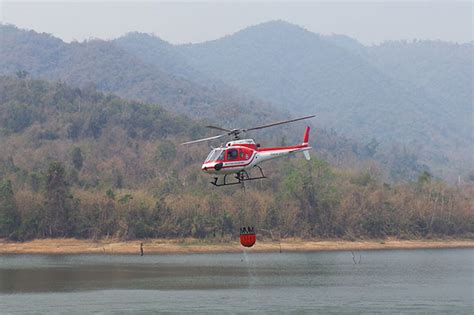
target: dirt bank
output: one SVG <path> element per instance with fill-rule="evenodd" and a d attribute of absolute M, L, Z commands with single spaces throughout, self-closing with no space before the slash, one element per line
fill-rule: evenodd
<path fill-rule="evenodd" d="M 241 252 L 243 247 L 236 241 L 224 242 L 214 242 L 192 239 L 167 240 L 161 239 L 153 239 L 129 241 L 123 241 L 115 239 L 108 239 L 95 241 L 89 240 L 65 239 L 43 239 L 24 242 L 12 242 L 0 239 L 0 254 L 120 254 L 139 254 L 142 241 L 145 254 L 160 253 L 208 253 L 233 252 Z M 474 248 L 474 240 L 460 239 L 410 240 L 399 240 L 395 239 L 355 241 L 333 240 L 317 240 L 285 239 L 280 242 L 270 241 L 257 241 L 256 245 L 248 250 L 256 252 L 279 252 L 281 247 L 282 252 L 327 251 L 401 249 L 444 248 Z"/>

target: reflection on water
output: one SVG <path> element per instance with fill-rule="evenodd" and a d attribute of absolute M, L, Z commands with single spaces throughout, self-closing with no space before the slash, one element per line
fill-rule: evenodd
<path fill-rule="evenodd" d="M 0 255 L 0 299 L 3 312 L 50 312 L 157 311 L 290 311 L 353 312 L 357 313 L 376 312 L 436 312 L 471 313 L 473 309 L 473 266 L 474 250 L 470 249 L 445 250 L 377 251 L 362 252 L 361 264 L 354 264 L 351 252 L 299 253 L 278 253 L 258 254 L 250 252 L 239 254 L 202 254 L 133 256 L 117 255 Z"/>

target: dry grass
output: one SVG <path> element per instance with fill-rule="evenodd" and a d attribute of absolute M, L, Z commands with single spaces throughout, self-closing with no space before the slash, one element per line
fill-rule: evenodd
<path fill-rule="evenodd" d="M 158 253 L 206 253 L 241 252 L 243 248 L 237 241 L 223 242 L 212 242 L 193 239 L 168 240 L 160 239 L 153 239 L 129 241 L 123 241 L 115 239 L 108 239 L 95 241 L 89 240 L 67 239 L 43 239 L 24 242 L 11 242 L 4 240 L 0 241 L 0 254 L 100 254 L 139 254 L 142 241 L 145 254 Z M 395 239 L 356 241 L 332 240 L 317 240 L 285 239 L 280 242 L 264 241 L 257 241 L 256 245 L 249 250 L 255 252 L 279 252 L 281 247 L 282 252 L 325 251 L 366 250 L 397 249 L 447 248 L 474 248 L 474 240 L 458 239 L 418 240 L 401 240 Z"/>

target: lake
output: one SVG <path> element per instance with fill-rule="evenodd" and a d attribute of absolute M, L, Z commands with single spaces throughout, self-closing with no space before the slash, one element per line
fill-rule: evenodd
<path fill-rule="evenodd" d="M 404 250 L 348 252 L 276 253 L 254 253 L 246 250 L 239 254 L 197 254 L 133 256 L 127 255 L 0 255 L 0 313 L 117 313 L 190 312 L 206 313 L 211 312 L 247 312 L 354 313 L 435 313 L 472 314 L 473 305 L 474 249 L 438 249 L 434 250 Z"/>

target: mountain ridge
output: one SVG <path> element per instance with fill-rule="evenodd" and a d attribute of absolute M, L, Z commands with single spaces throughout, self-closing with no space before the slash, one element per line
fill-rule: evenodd
<path fill-rule="evenodd" d="M 11 75 L 20 70 L 25 70 L 34 77 L 52 80 L 62 80 L 68 83 L 81 87 L 93 85 L 103 91 L 115 93 L 120 96 L 149 103 L 158 103 L 171 110 L 186 114 L 190 114 L 191 109 L 193 117 L 213 119 L 220 117 L 222 112 L 229 112 L 229 123 L 233 122 L 233 116 L 255 123 L 253 116 L 266 116 L 270 119 L 285 117 L 284 113 L 279 114 L 268 109 L 269 105 L 263 101 L 254 100 L 253 106 L 249 106 L 250 100 L 245 99 L 237 93 L 232 94 L 219 92 L 211 87 L 206 87 L 185 78 L 177 77 L 152 64 L 146 62 L 116 45 L 112 41 L 94 40 L 79 42 L 66 43 L 49 35 L 37 33 L 33 31 L 24 31 L 12 26 L 5 26 L 0 26 L 2 44 L 0 48 L 0 74 Z M 45 49 L 38 55 L 38 47 Z"/>

